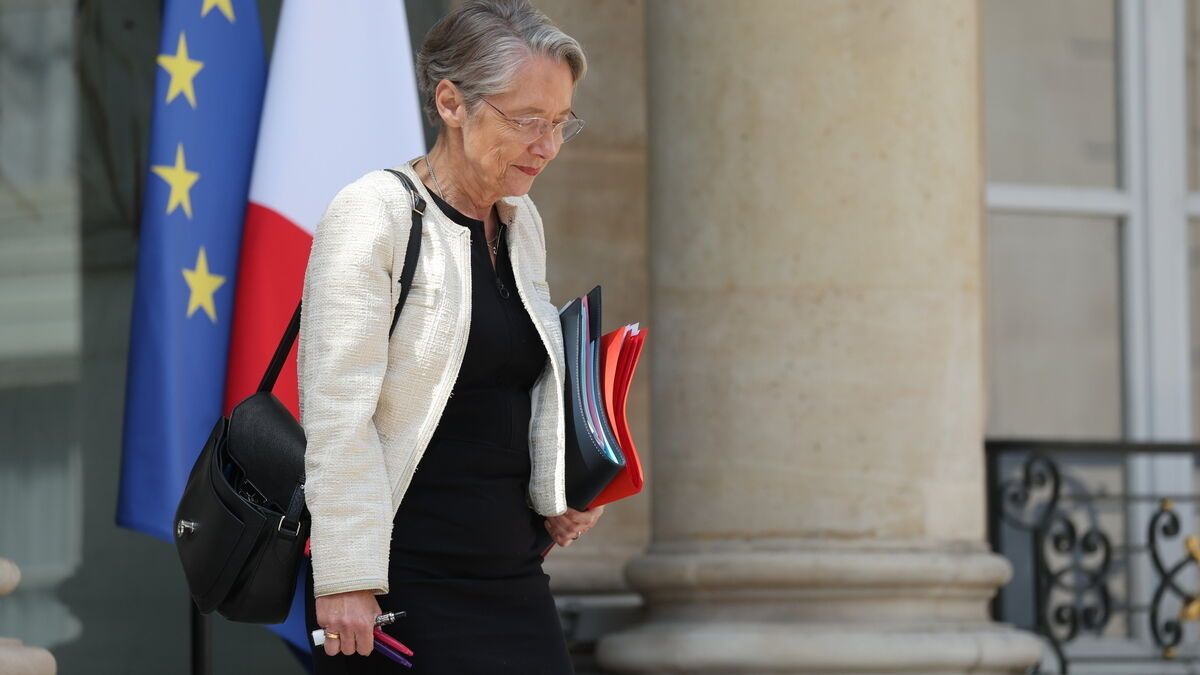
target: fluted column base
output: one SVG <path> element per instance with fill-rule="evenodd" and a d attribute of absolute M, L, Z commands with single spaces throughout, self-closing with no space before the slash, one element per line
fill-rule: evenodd
<path fill-rule="evenodd" d="M 605 637 L 597 648 L 600 665 L 616 672 L 655 673 L 921 673 L 925 675 L 959 673 L 1018 673 L 1037 661 L 1043 648 L 1038 638 L 989 621 L 987 606 L 992 594 L 1011 576 L 1008 562 L 976 544 L 934 546 L 923 542 L 790 542 L 663 543 L 631 562 L 626 572 L 631 586 L 644 594 L 650 609 L 645 624 Z"/>

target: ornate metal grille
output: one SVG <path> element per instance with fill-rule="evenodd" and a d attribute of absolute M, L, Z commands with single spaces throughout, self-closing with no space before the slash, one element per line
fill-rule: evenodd
<path fill-rule="evenodd" d="M 989 539 L 994 550 L 1008 558 L 1014 567 L 1014 583 L 999 593 L 993 604 L 993 618 L 1038 632 L 1047 642 L 1052 669 L 1032 671 L 1066 673 L 1092 662 L 1111 667 L 1127 661 L 1131 673 L 1149 667 L 1155 672 L 1197 672 L 1200 658 L 1200 523 L 1195 513 L 1200 501 L 1195 494 L 1136 494 L 1128 489 L 1127 463 L 1133 457 L 1165 456 L 1186 457 L 1190 472 L 1200 457 L 1200 444 L 989 441 L 987 445 Z"/>

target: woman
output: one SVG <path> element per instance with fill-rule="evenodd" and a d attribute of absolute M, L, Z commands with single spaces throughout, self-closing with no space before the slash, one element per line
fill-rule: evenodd
<path fill-rule="evenodd" d="M 372 650 L 374 617 L 391 610 L 408 613 L 387 630 L 415 651 L 416 673 L 573 673 L 540 554 L 553 542 L 566 547 L 596 524 L 603 509 L 580 513 L 566 507 L 563 476 L 564 429 L 562 336 L 545 277 L 545 241 L 540 218 L 527 194 L 537 176 L 583 126 L 571 111 L 572 94 L 587 65 L 579 45 L 524 0 L 471 0 L 431 28 L 416 62 L 425 113 L 441 131 L 429 154 L 396 168 L 411 177 L 425 202 L 422 245 L 410 291 L 392 336 L 388 338 L 414 204 L 396 176 L 374 170 L 338 193 L 315 231 L 305 282 L 298 358 L 302 416 L 308 440 L 306 497 L 312 517 L 312 574 L 307 580 L 307 623 L 325 629 L 325 647 L 313 650 L 318 672 L 396 672 L 402 668 Z"/>

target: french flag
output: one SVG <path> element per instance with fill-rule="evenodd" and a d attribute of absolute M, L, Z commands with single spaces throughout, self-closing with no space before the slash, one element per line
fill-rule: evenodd
<path fill-rule="evenodd" d="M 328 203 L 341 188 L 371 170 L 393 166 L 423 153 L 425 148 L 404 2 L 330 2 L 310 0 L 283 3 L 270 67 L 250 187 L 239 262 L 224 401 L 224 415 L 255 390 L 299 301 L 314 230 Z M 288 621 L 272 628 L 303 654 L 308 654 L 303 612 L 303 583 L 299 583 Z M 299 418 L 295 351 L 294 347 L 275 385 L 274 394 Z"/>

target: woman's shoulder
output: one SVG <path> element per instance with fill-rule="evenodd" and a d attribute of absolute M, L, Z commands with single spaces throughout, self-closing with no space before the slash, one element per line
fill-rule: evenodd
<path fill-rule="evenodd" d="M 350 217 L 362 222 L 364 212 L 376 212 L 383 203 L 376 176 L 376 172 L 372 171 L 341 187 L 334 195 L 328 204 L 317 228 L 327 227 L 331 223 Z"/>
<path fill-rule="evenodd" d="M 374 207 L 384 206 L 408 208 L 411 199 L 408 190 L 403 187 L 399 178 L 386 169 L 375 169 L 363 174 L 340 189 L 330 202 L 330 207 L 339 206 L 360 206 L 364 205 Z"/>
<path fill-rule="evenodd" d="M 406 213 L 411 207 L 411 195 L 396 176 L 384 169 L 376 169 L 363 174 L 337 191 L 328 204 L 317 226 L 318 231 L 340 226 L 353 228 L 361 234 L 364 228 L 377 228 L 383 235 L 390 230 L 389 224 L 395 213 Z"/>

